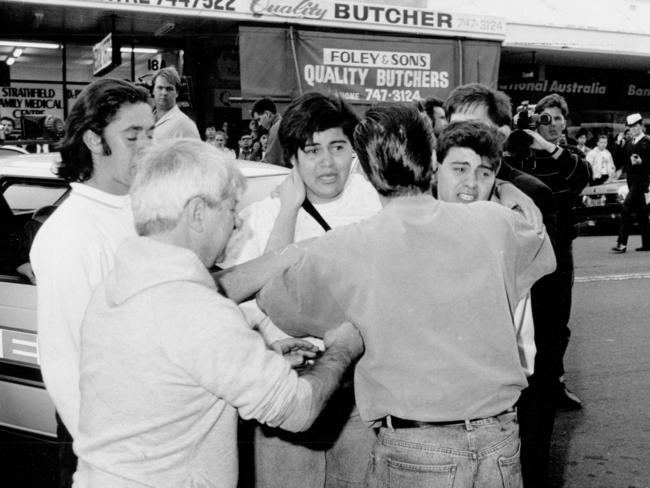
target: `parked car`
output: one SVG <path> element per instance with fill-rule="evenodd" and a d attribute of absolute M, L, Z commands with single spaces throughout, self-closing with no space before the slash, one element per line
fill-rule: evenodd
<path fill-rule="evenodd" d="M 0 145 L 0 158 L 11 157 L 21 154 L 26 154 L 29 152 L 21 147 L 12 145 Z"/>
<path fill-rule="evenodd" d="M 580 198 L 576 205 L 575 210 L 578 220 L 579 232 L 586 233 L 591 231 L 606 232 L 617 232 L 620 224 L 620 216 L 622 209 L 622 204 L 629 190 L 625 179 L 617 178 L 608 181 L 599 185 L 587 186 L 581 193 Z M 650 204 L 650 192 L 646 194 L 646 202 Z"/>
<path fill-rule="evenodd" d="M 44 387 L 40 371 L 37 340 L 36 289 L 27 276 L 18 272 L 17 268 L 28 260 L 29 243 L 24 242 L 30 235 L 23 230 L 36 220 L 42 220 L 64 200 L 69 192 L 69 185 L 53 174 L 53 168 L 60 160 L 59 152 L 21 155 L 0 159 L 0 426 L 46 437 L 55 438 L 56 429 L 53 405 Z M 267 197 L 289 172 L 286 168 L 248 161 L 237 161 L 247 181 L 247 188 L 239 204 L 240 208 L 252 202 Z"/>

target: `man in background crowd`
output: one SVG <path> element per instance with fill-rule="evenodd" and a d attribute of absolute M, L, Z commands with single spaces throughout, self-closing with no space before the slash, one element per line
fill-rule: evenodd
<path fill-rule="evenodd" d="M 561 95 L 551 94 L 544 97 L 535 105 L 534 112 L 545 117 L 537 125 L 535 130 L 528 128 L 513 132 L 508 140 L 509 155 L 505 159 L 511 165 L 539 179 L 552 189 L 556 213 L 556 227 L 553 241 L 557 262 L 557 270 L 545 279 L 544 289 L 549 301 L 534 314 L 537 330 L 544 333 L 545 344 L 537 343 L 539 351 L 548 351 L 549 355 L 538 353 L 537 365 L 545 371 L 554 372 L 547 379 L 552 382 L 545 386 L 560 408 L 579 409 L 583 406 L 578 397 L 567 388 L 565 382 L 564 357 L 570 337 L 569 321 L 571 309 L 574 269 L 572 243 L 576 236 L 576 217 L 573 210 L 576 198 L 591 179 L 591 168 L 581 151 L 570 145 L 560 145 L 559 140 L 566 125 L 566 121 L 569 111 L 566 101 Z M 535 291 L 533 297 L 533 306 L 535 311 Z"/>
<path fill-rule="evenodd" d="M 253 138 L 248 130 L 244 130 L 240 136 L 239 145 L 239 151 L 236 157 L 241 160 L 255 161 L 256 154 L 253 148 Z"/>
<path fill-rule="evenodd" d="M 235 151 L 227 147 L 226 148 L 227 136 L 222 130 L 217 131 L 213 125 L 208 125 L 205 130 L 206 140 L 207 143 L 213 146 L 221 152 L 225 157 L 234 159 L 236 156 Z"/>
<path fill-rule="evenodd" d="M 434 135 L 438 138 L 448 123 L 443 101 L 437 97 L 433 96 L 419 102 L 418 103 L 419 110 L 425 112 L 431 121 L 432 123 Z"/>
<path fill-rule="evenodd" d="M 288 167 L 290 167 L 289 163 L 283 159 L 283 151 L 278 136 L 278 132 L 282 118 L 277 112 L 277 108 L 274 102 L 268 98 L 263 98 L 256 101 L 253 106 L 251 111 L 251 115 L 258 125 L 268 131 L 268 138 L 267 149 L 261 162 Z"/>
<path fill-rule="evenodd" d="M 586 155 L 586 159 L 590 163 L 592 170 L 592 177 L 591 184 L 596 185 L 603 183 L 615 175 L 616 169 L 612 155 L 607 148 L 608 140 L 608 136 L 604 134 L 599 135 L 596 147 L 590 150 Z"/>
<path fill-rule="evenodd" d="M 175 67 L 171 66 L 159 70 L 154 76 L 152 81 L 153 85 L 153 94 L 155 107 L 154 114 L 156 122 L 154 134 L 154 140 L 161 141 L 173 138 L 181 138 L 186 137 L 191 138 L 200 139 L 200 135 L 196 124 L 185 114 L 180 109 L 177 104 L 177 100 L 181 85 L 181 79 Z"/>
<path fill-rule="evenodd" d="M 620 254 L 625 253 L 634 215 L 638 224 L 641 237 L 641 247 L 635 249 L 639 251 L 650 251 L 650 225 L 648 221 L 648 211 L 645 196 L 649 189 L 650 179 L 650 138 L 644 132 L 643 117 L 637 112 L 626 117 L 626 124 L 630 130 L 630 140 L 624 145 L 624 151 L 626 158 L 624 170 L 626 174 L 627 182 L 629 191 L 625 198 L 621 214 L 621 223 L 616 246 L 611 250 L 615 253 Z"/>
<path fill-rule="evenodd" d="M 0 119 L 0 142 L 6 141 L 10 141 L 18 139 L 17 135 L 14 133 L 15 127 L 15 122 L 13 118 L 6 116 L 2 116 Z"/>
<path fill-rule="evenodd" d="M 577 131 L 576 136 L 576 142 L 577 142 L 576 146 L 585 156 L 592 149 L 586 145 L 588 136 L 588 132 L 582 128 Z"/>

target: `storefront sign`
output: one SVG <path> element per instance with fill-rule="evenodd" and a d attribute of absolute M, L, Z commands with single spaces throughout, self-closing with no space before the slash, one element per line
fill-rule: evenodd
<path fill-rule="evenodd" d="M 591 110 L 616 110 L 633 112 L 637 111 L 650 110 L 650 85 L 642 74 L 631 72 L 623 72 L 615 70 L 590 70 L 586 69 L 574 70 L 563 68 L 563 73 L 550 73 L 547 80 L 533 81 L 524 80 L 503 82 L 499 82 L 499 89 L 507 93 L 515 106 L 526 100 L 533 104 L 546 95 L 553 93 L 557 93 L 565 97 L 570 109 Z"/>
<path fill-rule="evenodd" d="M 393 4 L 380 0 L 376 2 L 360 0 L 354 1 L 320 0 L 58 0 L 52 3 L 63 6 L 82 6 L 114 9 L 221 18 L 230 20 L 284 23 L 288 21 L 297 24 L 371 30 L 386 30 L 407 33 L 503 40 L 506 32 L 506 22 L 504 18 L 445 11 L 440 11 L 436 0 L 421 0 L 416 6 L 406 6 L 398 0 L 393 0 Z"/>
<path fill-rule="evenodd" d="M 19 83 L 15 82 L 10 86 L 6 86 L 0 87 L 0 108 L 3 115 L 7 115 L 13 118 L 17 123 L 17 128 L 21 127 L 21 117 L 26 114 L 53 115 L 62 119 L 64 118 L 63 111 L 63 102 L 62 89 L 60 85 L 51 85 L 31 83 Z M 76 86 L 73 88 L 68 88 L 66 92 L 68 100 L 68 107 L 72 106 L 81 92 L 83 86 Z"/>
<path fill-rule="evenodd" d="M 423 42 L 408 38 L 374 39 L 352 35 L 344 36 L 332 34 L 301 32 L 297 39 L 298 62 L 303 89 L 335 93 L 348 100 L 373 102 L 380 101 L 410 102 L 434 95 L 442 96 L 447 93 L 454 74 L 454 44 L 445 40 Z M 351 44 L 357 48 L 350 49 Z"/>
<path fill-rule="evenodd" d="M 338 95 L 356 105 L 367 105 L 380 101 L 411 102 L 433 96 L 445 99 L 454 87 L 462 83 L 477 82 L 495 86 L 497 78 L 500 52 L 499 42 L 468 40 L 461 41 L 441 38 L 404 37 L 391 35 L 375 36 L 309 30 L 240 26 L 239 37 L 242 97 L 247 98 L 269 97 L 273 99 L 290 99 L 308 91 L 319 91 Z"/>
<path fill-rule="evenodd" d="M 112 34 L 109 34 L 99 42 L 94 45 L 92 50 L 93 54 L 93 76 L 100 76 L 109 72 L 114 68 L 121 64 L 121 57 L 119 43 L 113 40 Z"/>

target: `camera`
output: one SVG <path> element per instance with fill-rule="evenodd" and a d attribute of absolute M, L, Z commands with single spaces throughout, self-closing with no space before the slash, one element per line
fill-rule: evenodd
<path fill-rule="evenodd" d="M 548 113 L 534 114 L 534 105 L 530 105 L 528 101 L 523 101 L 517 108 L 515 118 L 515 129 L 511 134 L 507 142 L 507 148 L 510 153 L 517 156 L 527 157 L 531 155 L 530 147 L 533 141 L 531 136 L 524 131 L 524 129 L 536 130 L 539 125 L 550 125 L 552 121 L 552 117 Z"/>

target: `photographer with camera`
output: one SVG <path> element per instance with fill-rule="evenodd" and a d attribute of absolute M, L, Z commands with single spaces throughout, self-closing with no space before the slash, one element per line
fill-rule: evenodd
<path fill-rule="evenodd" d="M 564 371 L 563 358 L 570 336 L 569 323 L 574 273 L 572 242 L 576 235 L 576 218 L 573 211 L 574 201 L 591 179 L 591 169 L 582 152 L 574 146 L 559 143 L 568 117 L 568 106 L 564 98 L 557 94 L 550 94 L 539 101 L 532 111 L 526 103 L 519 107 L 516 119 L 516 128 L 508 138 L 506 161 L 513 166 L 539 179 L 552 189 L 556 210 L 556 232 L 554 243 L 558 270 L 537 282 L 547 296 L 546 306 L 534 311 L 536 326 L 536 343 L 541 343 L 542 347 L 538 346 L 538 351 L 547 353 L 537 355 L 535 370 L 549 371 L 546 387 L 555 400 L 558 407 L 570 409 L 580 409 L 582 405 L 578 397 L 568 390 L 564 382 Z"/>

